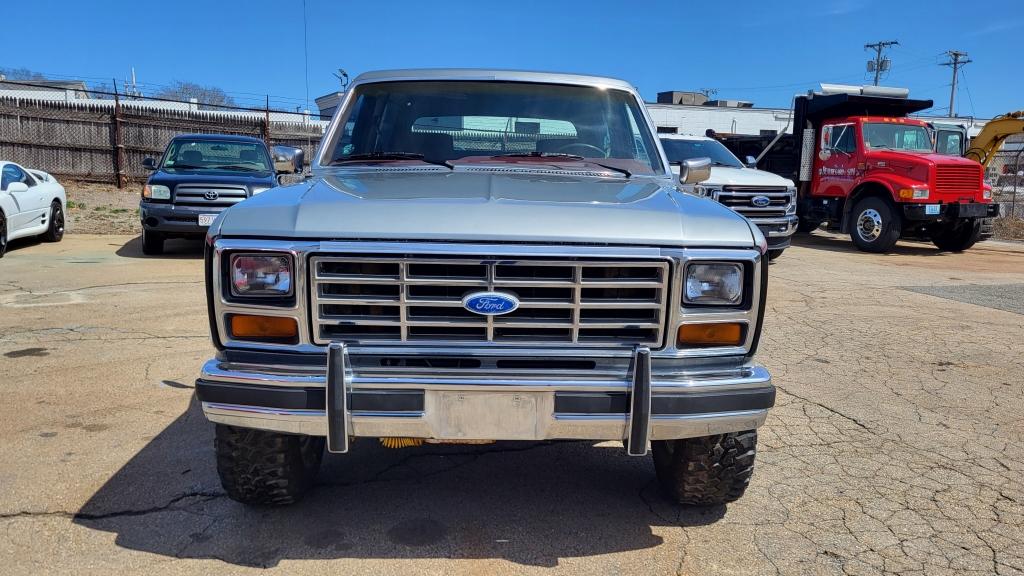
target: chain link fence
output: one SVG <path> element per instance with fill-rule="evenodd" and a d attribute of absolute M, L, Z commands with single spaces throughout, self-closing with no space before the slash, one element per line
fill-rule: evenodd
<path fill-rule="evenodd" d="M 1012 136 L 1005 141 L 988 168 L 986 174 L 988 183 L 993 187 L 994 200 L 1001 204 L 1001 214 L 1005 217 L 1020 219 L 1024 219 L 1024 134 Z"/>
<path fill-rule="evenodd" d="M 262 138 L 269 145 L 279 144 L 302 148 L 308 163 L 328 124 L 308 114 L 229 106 L 207 106 L 194 101 L 188 102 L 147 97 L 126 97 L 116 93 L 89 91 L 54 90 L 52 86 L 6 81 L 0 93 L 0 158 L 69 179 L 112 183 L 123 188 L 133 181 L 143 180 L 149 175 L 142 165 L 143 158 L 161 156 L 167 144 L 174 136 L 186 133 L 213 133 L 246 135 Z"/>

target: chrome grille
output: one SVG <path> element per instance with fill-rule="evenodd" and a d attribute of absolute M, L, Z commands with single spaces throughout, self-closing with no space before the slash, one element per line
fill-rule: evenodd
<path fill-rule="evenodd" d="M 662 345 L 670 267 L 667 261 L 503 260 L 424 257 L 372 257 L 340 256 L 313 256 L 310 264 L 314 342 L 322 345 L 332 341 L 381 343 L 388 342 L 495 344 L 524 346 L 557 343 L 599 346 Z M 476 291 L 496 291 L 514 294 L 521 304 L 514 312 L 499 316 L 482 316 L 466 310 L 461 303 L 464 296 Z"/>
<path fill-rule="evenodd" d="M 763 218 L 777 218 L 785 216 L 792 201 L 791 193 L 784 187 L 724 186 L 717 199 L 723 204 L 744 216 L 752 219 Z M 763 207 L 753 206 L 752 199 L 758 196 L 766 196 L 769 200 L 769 204 Z"/>
<path fill-rule="evenodd" d="M 967 165 L 940 165 L 936 167 L 936 173 L 935 192 L 942 194 L 947 193 L 976 194 L 982 189 L 981 170 L 981 164 L 971 166 Z"/>
<path fill-rule="evenodd" d="M 246 188 L 209 186 L 178 185 L 175 189 L 175 204 L 185 206 L 215 207 L 220 206 L 231 206 L 246 199 L 247 195 Z"/>

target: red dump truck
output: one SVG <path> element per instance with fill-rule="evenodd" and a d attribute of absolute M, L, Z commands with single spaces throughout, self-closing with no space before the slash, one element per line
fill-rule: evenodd
<path fill-rule="evenodd" d="M 907 90 L 870 86 L 862 87 L 823 85 L 821 91 L 794 98 L 793 133 L 770 137 L 748 136 L 726 136 L 719 138 L 739 157 L 756 156 L 759 169 L 772 171 L 797 183 L 798 232 L 809 232 L 823 225 L 829 229 L 849 234 L 859 249 L 871 252 L 888 252 L 900 238 L 931 240 L 940 250 L 963 251 L 990 235 L 990 221 L 999 211 L 983 181 L 983 167 L 976 161 L 934 153 L 933 133 L 927 122 L 907 116 L 933 106 L 931 100 L 909 100 Z"/>

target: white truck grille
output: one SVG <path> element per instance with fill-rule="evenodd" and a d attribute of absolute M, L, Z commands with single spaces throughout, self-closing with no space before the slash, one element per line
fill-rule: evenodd
<path fill-rule="evenodd" d="M 792 200 L 791 194 L 786 187 L 768 187 L 724 186 L 718 197 L 718 201 L 744 216 L 753 220 L 761 218 L 779 218 L 785 216 Z M 763 206 L 754 205 L 754 197 L 764 197 L 768 199 L 768 204 Z"/>
<path fill-rule="evenodd" d="M 337 256 L 312 256 L 310 267 L 314 341 L 320 345 L 334 341 L 378 343 L 496 344 L 525 346 L 558 343 L 599 346 L 662 345 L 670 269 L 667 261 L 622 261 L 489 259 Z M 482 316 L 463 308 L 462 297 L 478 291 L 496 291 L 516 295 L 521 305 L 513 312 L 498 316 Z"/>

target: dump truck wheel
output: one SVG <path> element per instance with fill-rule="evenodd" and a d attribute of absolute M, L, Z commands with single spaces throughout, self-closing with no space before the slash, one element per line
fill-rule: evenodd
<path fill-rule="evenodd" d="M 972 247 L 980 239 L 982 232 L 982 225 L 980 220 L 971 220 L 966 222 L 962 222 L 959 226 L 952 226 L 933 236 L 932 241 L 940 250 L 957 252 L 966 250 Z"/>

